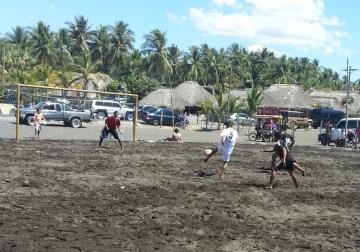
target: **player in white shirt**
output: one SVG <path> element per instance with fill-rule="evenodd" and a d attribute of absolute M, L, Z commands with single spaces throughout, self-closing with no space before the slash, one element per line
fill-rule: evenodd
<path fill-rule="evenodd" d="M 204 161 L 207 162 L 211 156 L 215 154 L 218 151 L 222 152 L 223 166 L 220 172 L 220 179 L 224 179 L 224 173 L 225 173 L 227 169 L 227 165 L 229 161 L 235 145 L 236 139 L 238 137 L 238 133 L 232 128 L 233 124 L 232 122 L 226 122 L 224 123 L 225 129 L 224 128 L 221 133 L 220 136 L 221 137 L 219 142 L 210 154 L 208 154 Z"/>

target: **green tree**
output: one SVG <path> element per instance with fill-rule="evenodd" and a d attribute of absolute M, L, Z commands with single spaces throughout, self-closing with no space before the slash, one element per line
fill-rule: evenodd
<path fill-rule="evenodd" d="M 151 92 L 155 90 L 160 87 L 160 83 L 157 80 L 147 76 L 144 74 L 131 74 L 130 76 L 124 77 L 120 79 L 120 83 L 126 83 L 127 92 L 135 94 L 138 94 L 139 99 L 141 99 Z"/>
<path fill-rule="evenodd" d="M 90 45 L 91 55 L 93 62 L 99 62 L 99 68 L 98 70 L 105 73 L 108 73 L 110 69 L 110 59 L 109 59 L 111 47 L 111 38 L 109 32 L 109 28 L 106 26 L 100 25 L 96 30 L 94 33 L 93 39 Z"/>
<path fill-rule="evenodd" d="M 19 48 L 23 49 L 28 46 L 29 40 L 29 33 L 27 29 L 21 26 L 17 26 L 14 28 L 12 28 L 12 32 L 7 34 L 7 40 L 10 44 L 14 44 L 18 46 Z"/>
<path fill-rule="evenodd" d="M 260 106 L 262 101 L 262 96 L 261 98 L 262 91 L 258 89 L 260 88 L 254 87 L 253 87 L 249 93 L 247 95 L 246 99 L 247 107 L 247 111 L 249 115 L 249 116 L 253 116 L 256 112 L 258 107 Z"/>
<path fill-rule="evenodd" d="M 202 113 L 206 114 L 205 115 L 206 121 L 205 128 L 207 131 L 208 127 L 209 117 L 211 110 L 212 112 L 213 106 L 213 102 L 209 99 L 205 99 L 201 104 Z"/>
<path fill-rule="evenodd" d="M 49 63 L 52 52 L 52 40 L 53 34 L 50 30 L 50 26 L 41 21 L 39 21 L 36 27 L 32 28 L 31 33 L 31 39 L 32 49 L 34 53 L 35 57 L 39 63 L 45 65 Z"/>
<path fill-rule="evenodd" d="M 125 23 L 121 21 L 115 23 L 111 37 L 112 50 L 111 51 L 111 63 L 118 68 L 122 66 L 124 62 L 124 59 L 129 53 L 133 48 L 133 43 L 135 42 L 134 35 L 133 31 L 128 28 L 128 24 Z"/>
<path fill-rule="evenodd" d="M 88 23 L 88 19 L 87 19 L 82 15 L 78 16 L 76 16 L 75 19 L 74 23 L 69 22 L 65 23 L 68 25 L 68 29 L 70 36 L 71 40 L 71 51 L 73 56 L 77 56 L 81 54 L 81 53 L 85 53 L 89 52 L 89 49 L 88 44 L 90 40 L 92 34 L 91 30 L 90 32 L 91 27 Z"/>
<path fill-rule="evenodd" d="M 166 81 L 168 76 L 172 74 L 172 69 L 169 61 L 167 52 L 166 48 L 166 44 L 167 40 L 164 32 L 163 34 L 159 29 L 155 29 L 148 34 L 144 35 L 145 41 L 142 46 L 142 51 L 146 58 L 146 64 L 148 68 L 148 72 L 150 76 L 155 78 L 162 83 Z"/>

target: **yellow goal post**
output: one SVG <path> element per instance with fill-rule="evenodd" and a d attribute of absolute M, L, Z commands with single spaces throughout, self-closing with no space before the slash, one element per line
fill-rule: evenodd
<path fill-rule="evenodd" d="M 137 141 L 136 140 L 136 132 L 138 113 L 138 95 L 125 93 L 115 92 L 95 91 L 91 90 L 71 89 L 69 88 L 51 87 L 35 85 L 23 84 L 16 84 L 16 141 L 17 143 L 19 141 L 20 117 L 21 91 L 22 87 L 27 88 L 39 89 L 54 90 L 64 91 L 75 92 L 80 92 L 85 94 L 89 93 L 94 94 L 106 95 L 123 96 L 133 97 L 134 99 L 134 105 L 133 126 L 133 142 Z"/>

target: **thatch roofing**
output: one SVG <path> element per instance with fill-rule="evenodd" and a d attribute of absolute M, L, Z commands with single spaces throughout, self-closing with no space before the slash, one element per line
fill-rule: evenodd
<path fill-rule="evenodd" d="M 166 88 L 161 88 L 152 92 L 141 100 L 139 103 L 141 105 L 151 105 L 155 106 L 171 108 L 171 96 L 170 89 Z M 184 110 L 186 106 L 190 106 L 190 103 L 189 103 L 173 91 L 173 103 L 174 109 L 179 110 Z"/>
<path fill-rule="evenodd" d="M 181 97 L 191 105 L 186 105 L 189 106 L 195 106 L 199 107 L 202 105 L 200 105 L 204 100 L 208 99 L 216 103 L 216 98 L 208 92 L 205 88 L 201 86 L 196 82 L 191 81 L 187 81 L 182 83 L 175 88 L 174 89 L 174 93 L 175 93 Z"/>
<path fill-rule="evenodd" d="M 201 86 L 198 83 L 189 81 L 190 82 L 185 82 L 173 89 L 173 99 L 174 109 L 183 110 L 187 107 L 191 107 L 196 106 L 200 107 L 202 102 L 206 99 L 211 99 L 216 105 L 216 100 L 214 96 L 213 96 Z M 161 88 L 154 91 L 142 99 L 139 103 L 142 105 L 149 105 L 160 106 L 164 107 L 171 108 L 171 96 L 170 89 L 166 88 Z"/>
<path fill-rule="evenodd" d="M 344 91 L 315 91 L 311 93 L 310 94 L 310 95 L 313 99 L 313 104 L 319 106 L 324 107 L 328 107 L 336 109 L 343 111 L 345 111 L 345 106 L 342 102 L 343 99 L 346 98 L 346 92 Z M 360 107 L 360 94 L 355 92 L 351 92 L 350 91 L 349 96 L 354 98 L 354 102 L 348 106 L 349 112 L 350 113 L 359 113 Z"/>
<path fill-rule="evenodd" d="M 302 87 L 294 84 L 274 84 L 264 91 L 262 95 L 263 99 L 261 105 L 263 107 L 278 107 L 299 108 L 312 108 L 313 101 L 309 94 L 302 89 Z"/>
<path fill-rule="evenodd" d="M 244 99 L 246 99 L 247 95 L 251 90 L 252 89 L 237 89 L 235 90 L 231 90 L 230 92 L 230 96 L 235 97 L 241 100 Z"/>

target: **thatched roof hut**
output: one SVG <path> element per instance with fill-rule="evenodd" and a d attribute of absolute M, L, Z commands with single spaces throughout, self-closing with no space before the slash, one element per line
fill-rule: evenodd
<path fill-rule="evenodd" d="M 308 109 L 312 108 L 313 101 L 309 94 L 302 89 L 302 87 L 294 84 L 274 84 L 264 91 L 262 95 L 263 99 L 261 106 L 264 107 L 274 107 L 289 108 L 293 108 L 297 109 L 304 108 L 302 109 L 308 108 Z"/>
<path fill-rule="evenodd" d="M 186 101 L 189 105 L 185 105 L 188 107 L 201 107 L 201 105 L 200 105 L 203 101 L 207 99 L 211 100 L 215 104 L 217 104 L 216 99 L 215 97 L 208 92 L 205 88 L 201 86 L 196 82 L 191 81 L 187 81 L 179 85 L 175 88 L 174 89 L 174 94 L 176 94 Z"/>
<path fill-rule="evenodd" d="M 141 105 L 150 105 L 162 107 L 171 108 L 171 96 L 170 89 L 166 88 L 161 88 L 152 92 L 142 99 L 139 103 Z M 173 105 L 175 110 L 184 110 L 186 106 L 190 106 L 190 103 L 185 100 L 176 93 L 175 93 L 173 89 Z"/>
<path fill-rule="evenodd" d="M 312 97 L 314 105 L 317 106 L 333 108 L 339 110 L 344 111 L 345 113 L 345 109 L 346 105 L 343 102 L 344 99 L 346 99 L 346 92 L 344 91 L 315 91 L 309 94 Z M 348 106 L 349 112 L 351 114 L 355 114 L 360 112 L 360 93 L 350 92 L 349 97 L 352 97 L 354 100 L 354 102 Z"/>
<path fill-rule="evenodd" d="M 252 90 L 250 89 L 234 89 L 236 90 L 231 90 L 230 92 L 230 96 L 235 97 L 241 100 L 243 100 L 247 98 L 247 94 Z"/>

